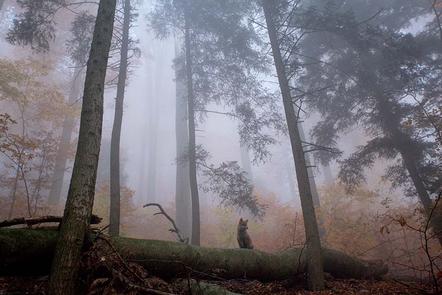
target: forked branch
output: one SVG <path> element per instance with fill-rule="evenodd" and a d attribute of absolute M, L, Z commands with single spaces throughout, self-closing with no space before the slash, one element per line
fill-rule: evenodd
<path fill-rule="evenodd" d="M 165 211 L 160 204 L 156 203 L 149 203 L 145 205 L 144 204 L 143 208 L 149 207 L 153 207 L 152 206 L 159 208 L 159 212 L 154 213 L 154 215 L 163 215 L 169 220 L 173 227 L 174 228 L 170 228 L 169 231 L 176 234 L 178 238 L 179 241 L 186 244 L 190 241 L 189 240 L 188 238 L 183 238 L 175 222 Z"/>

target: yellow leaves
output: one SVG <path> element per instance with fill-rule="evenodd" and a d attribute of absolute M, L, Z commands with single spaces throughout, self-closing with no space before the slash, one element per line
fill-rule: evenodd
<path fill-rule="evenodd" d="M 64 98 L 60 91 L 55 86 L 48 82 L 49 78 L 48 76 L 50 67 L 39 61 L 33 60 L 25 60 L 15 61 L 4 59 L 0 59 L 0 99 L 14 102 L 18 104 L 22 107 L 30 103 L 35 104 L 39 102 L 43 102 L 50 103 L 54 107 L 64 103 Z"/>

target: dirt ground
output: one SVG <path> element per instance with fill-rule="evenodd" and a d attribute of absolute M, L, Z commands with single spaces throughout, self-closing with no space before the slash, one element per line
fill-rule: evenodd
<path fill-rule="evenodd" d="M 296 284 L 288 282 L 283 282 L 261 283 L 257 281 L 234 280 L 219 282 L 210 282 L 220 285 L 229 290 L 236 293 L 252 295 L 271 294 L 287 295 L 304 294 L 319 294 L 323 295 L 334 294 L 387 294 L 391 295 L 398 294 L 425 294 L 425 291 L 430 292 L 425 286 L 409 283 L 393 281 L 374 281 L 352 280 L 331 280 L 327 281 L 327 289 L 320 292 L 310 292 L 305 290 L 303 284 Z M 0 278 L 0 295 L 19 295 L 23 294 L 42 295 L 47 294 L 48 276 L 42 277 L 6 277 Z M 128 288 L 115 286 L 105 290 L 90 288 L 85 294 L 150 294 L 147 289 L 143 290 L 126 286 Z M 171 294 L 189 294 L 188 290 L 183 290 L 182 286 L 172 282 L 167 282 L 157 279 L 156 286 L 161 285 L 158 289 Z M 154 279 L 150 279 L 152 284 Z"/>

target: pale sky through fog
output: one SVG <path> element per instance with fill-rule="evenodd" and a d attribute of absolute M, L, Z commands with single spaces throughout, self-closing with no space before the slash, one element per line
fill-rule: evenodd
<path fill-rule="evenodd" d="M 141 56 L 132 70 L 126 92 L 121 141 L 121 153 L 123 172 L 127 177 L 127 185 L 136 192 L 135 197 L 139 205 L 146 197 L 147 179 L 148 151 L 151 147 L 153 134 L 149 134 L 149 123 L 152 117 L 156 120 L 157 133 L 156 182 L 156 194 L 158 202 L 165 203 L 174 201 L 175 189 L 175 97 L 174 71 L 172 67 L 174 56 L 174 42 L 173 38 L 165 40 L 155 40 L 153 35 L 148 32 L 146 16 L 148 12 L 150 4 L 145 1 L 138 11 L 139 15 L 138 20 L 132 31 L 132 36 L 138 38 Z M 291 194 L 288 179 L 295 176 L 287 138 L 276 138 L 281 144 L 271 147 L 273 155 L 267 163 L 257 166 L 253 166 L 253 174 L 258 190 L 267 194 L 271 193 L 284 202 L 299 206 L 299 197 Z M 202 144 L 212 155 L 210 162 L 216 164 L 222 161 L 240 161 L 239 137 L 237 131 L 237 124 L 228 117 L 215 114 L 210 114 L 204 123 L 198 126 L 197 137 L 197 144 Z M 103 142 L 110 143 L 110 138 L 114 108 L 115 89 L 107 89 L 105 97 L 105 110 L 103 132 Z M 363 143 L 364 137 L 357 131 L 343 137 L 340 145 L 347 154 L 354 150 L 356 145 Z M 0 56 L 7 57 L 14 56 L 13 52 L 20 52 L 29 55 L 29 51 L 15 48 L 6 44 L 3 33 L 0 43 Z M 369 176 L 370 183 L 378 187 L 382 184 L 375 168 Z M 305 134 L 309 135 L 309 128 L 315 119 L 314 115 L 305 122 Z M 332 168 L 336 177 L 337 165 L 333 163 Z M 4 14 L 9 15 L 12 10 L 8 9 Z M 4 33 L 6 24 L 3 20 L 2 24 Z M 425 20 L 421 20 L 416 23 L 417 27 Z M 317 181 L 321 185 L 321 176 Z"/>

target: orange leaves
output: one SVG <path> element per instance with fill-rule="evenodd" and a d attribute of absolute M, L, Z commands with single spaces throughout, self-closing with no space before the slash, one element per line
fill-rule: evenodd
<path fill-rule="evenodd" d="M 64 102 L 64 97 L 52 81 L 51 75 L 51 66 L 44 62 L 29 59 L 16 61 L 0 58 L 0 107 L 4 109 L 9 113 L 0 115 L 0 149 L 2 164 L 9 169 L 4 170 L 4 182 L 0 184 L 11 191 L 8 201 L 16 207 L 12 206 L 8 215 L 23 211 L 21 200 L 25 196 L 28 215 L 41 211 L 43 198 L 49 187 L 57 149 L 61 123 L 68 112 L 72 112 L 71 108 Z M 11 179 L 14 185 L 8 185 Z"/>

